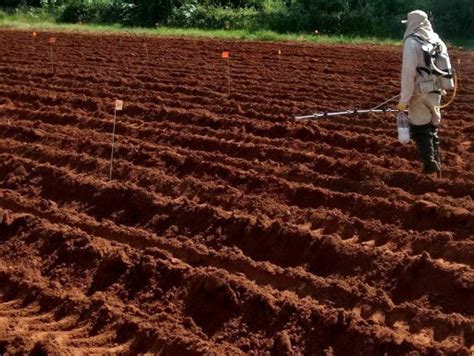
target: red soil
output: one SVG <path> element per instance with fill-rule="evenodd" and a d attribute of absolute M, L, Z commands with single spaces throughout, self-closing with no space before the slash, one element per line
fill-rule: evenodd
<path fill-rule="evenodd" d="M 441 132 L 445 178 L 422 177 L 413 144 L 402 146 L 396 139 L 393 115 L 366 115 L 296 123 L 288 120 L 291 115 L 346 108 L 369 108 L 396 94 L 399 86 L 400 48 L 394 47 L 232 42 L 228 41 L 56 34 L 54 74 L 49 63 L 48 33 L 39 33 L 35 40 L 30 33 L 0 30 L 0 352 L 103 353 L 240 353 L 369 354 L 442 353 L 467 355 L 474 350 L 474 216 L 473 211 L 474 53 L 453 51 L 454 62 L 462 58 L 461 87 L 458 98 L 444 114 Z M 108 181 L 114 98 L 124 99 L 124 110 L 118 114 L 114 180 Z M 219 56 L 222 50 L 230 50 L 231 94 L 227 93 L 227 66 Z M 148 61 L 142 43 L 146 42 L 149 53 Z"/>

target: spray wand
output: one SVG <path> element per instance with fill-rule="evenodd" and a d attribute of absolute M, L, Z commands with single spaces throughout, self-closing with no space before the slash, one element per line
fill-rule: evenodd
<path fill-rule="evenodd" d="M 353 110 L 342 111 L 334 112 L 324 112 L 301 116 L 294 116 L 290 119 L 295 121 L 302 120 L 308 120 L 327 117 L 337 116 L 341 116 L 354 115 L 368 113 L 383 113 L 398 112 L 398 109 L 386 109 L 388 108 L 379 109 L 388 103 L 393 101 L 399 97 L 399 94 L 370 109 L 358 110 L 357 109 Z"/>

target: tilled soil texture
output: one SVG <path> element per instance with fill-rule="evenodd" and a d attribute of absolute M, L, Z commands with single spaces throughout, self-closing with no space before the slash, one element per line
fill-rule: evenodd
<path fill-rule="evenodd" d="M 233 354 L 250 353 L 337 355 L 372 354 L 468 354 L 474 351 L 474 253 L 473 174 L 474 53 L 452 50 L 453 63 L 461 58 L 461 79 L 458 97 L 444 115 L 441 132 L 444 175 L 441 179 L 421 175 L 413 142 L 403 147 L 397 140 L 393 113 L 329 118 L 303 122 L 287 120 L 294 114 L 372 107 L 399 92 L 400 47 L 319 45 L 296 43 L 256 43 L 196 39 L 107 36 L 57 33 L 52 52 L 48 42 L 51 34 L 2 30 L 0 40 L 0 352 L 93 353 Z M 115 98 L 124 100 L 124 111 L 118 111 L 113 181 L 108 180 Z M 228 62 L 220 57 L 223 50 L 231 51 Z"/>

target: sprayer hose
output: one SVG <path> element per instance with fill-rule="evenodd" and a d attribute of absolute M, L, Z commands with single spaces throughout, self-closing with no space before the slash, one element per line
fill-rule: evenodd
<path fill-rule="evenodd" d="M 458 76 L 456 72 L 457 71 L 453 71 L 454 83 L 454 89 L 453 94 L 450 99 L 446 104 L 437 107 L 440 109 L 443 109 L 449 106 L 454 100 L 457 94 L 458 84 Z"/>

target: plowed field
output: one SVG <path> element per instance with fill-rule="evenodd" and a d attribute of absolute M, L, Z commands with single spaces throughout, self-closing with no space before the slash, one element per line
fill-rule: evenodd
<path fill-rule="evenodd" d="M 50 64 L 49 33 L 2 31 L 0 40 L 0 352 L 94 353 L 233 354 L 245 353 L 353 355 L 358 354 L 467 354 L 474 352 L 474 190 L 474 122 L 474 53 L 452 50 L 453 63 L 461 58 L 461 87 L 457 100 L 445 112 L 440 132 L 445 175 L 441 179 L 421 175 L 414 143 L 403 146 L 397 141 L 394 114 L 328 118 L 307 122 L 291 122 L 289 116 L 322 111 L 371 107 L 398 93 L 401 47 L 323 45 L 238 42 L 197 39 L 157 38 L 57 33 L 53 49 L 54 69 Z M 113 179 L 108 181 L 115 98 L 124 100 L 124 111 L 118 111 Z M 230 51 L 229 63 L 220 58 L 223 50 Z"/>

